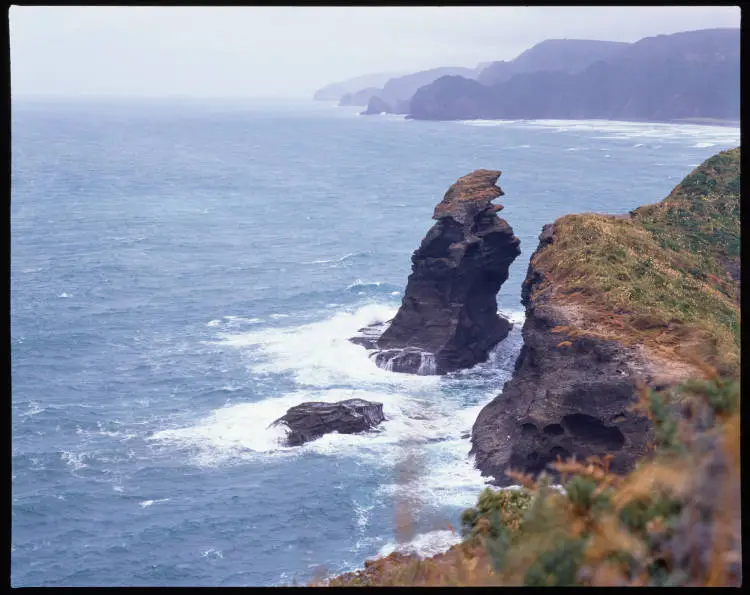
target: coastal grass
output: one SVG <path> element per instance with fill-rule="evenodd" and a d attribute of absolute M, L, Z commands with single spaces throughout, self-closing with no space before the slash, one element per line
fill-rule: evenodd
<path fill-rule="evenodd" d="M 690 381 L 661 393 L 643 388 L 637 407 L 644 409 L 655 425 L 654 452 L 623 477 L 608 471 L 609 457 L 562 461 L 550 465 L 561 474 L 564 491 L 550 487 L 544 474 L 537 480 L 523 474 L 509 473 L 523 489 L 497 491 L 488 489 L 481 493 L 477 505 L 462 514 L 464 541 L 444 553 L 426 559 L 398 554 L 366 562 L 366 569 L 317 583 L 334 586 L 738 586 L 741 580 L 740 489 L 739 379 L 715 376 L 709 380 Z"/>
<path fill-rule="evenodd" d="M 591 328 L 597 327 L 626 344 L 643 344 L 687 361 L 699 361 L 729 373 L 737 369 L 740 355 L 740 328 L 739 285 L 732 274 L 739 269 L 739 168 L 740 152 L 739 148 L 713 156 L 687 176 L 663 202 L 634 210 L 630 217 L 584 214 L 564 216 L 555 222 L 554 242 L 535 253 L 533 264 L 545 273 L 545 281 L 536 290 L 554 289 L 553 299 L 557 302 L 584 306 Z"/>

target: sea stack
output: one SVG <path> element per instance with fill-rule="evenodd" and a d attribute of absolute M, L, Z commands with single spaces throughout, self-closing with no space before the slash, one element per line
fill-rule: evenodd
<path fill-rule="evenodd" d="M 372 356 L 379 367 L 398 372 L 421 374 L 441 374 L 472 366 L 487 359 L 490 350 L 508 335 L 513 325 L 497 313 L 496 295 L 508 276 L 509 266 L 520 253 L 520 242 L 507 222 L 496 215 L 503 207 L 491 202 L 505 193 L 495 184 L 502 172 L 493 170 L 477 170 L 460 178 L 449 189 L 434 211 L 433 219 L 437 220 L 412 256 L 412 270 L 399 311 L 383 332 L 383 324 L 364 329 L 352 341 L 373 350 Z"/>

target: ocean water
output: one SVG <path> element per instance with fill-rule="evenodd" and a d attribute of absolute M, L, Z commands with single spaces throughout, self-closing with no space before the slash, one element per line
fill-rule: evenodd
<path fill-rule="evenodd" d="M 13 586 L 278 585 L 360 567 L 366 558 L 398 549 L 435 553 L 458 539 L 459 511 L 473 503 L 484 482 L 468 457 L 470 428 L 480 408 L 502 390 L 520 348 L 520 286 L 542 225 L 567 212 L 621 212 L 662 199 L 693 167 L 717 151 L 739 145 L 738 128 L 602 122 L 415 122 L 392 116 L 359 117 L 356 110 L 312 103 L 37 101 L 17 99 L 12 106 L 11 293 L 12 377 L 12 517 L 11 582 Z M 395 314 L 409 273 L 410 255 L 430 225 L 433 207 L 453 181 L 476 168 L 502 169 L 504 215 L 520 238 L 522 251 L 499 295 L 499 308 L 518 324 L 485 365 L 446 377 L 416 377 L 379 370 L 348 337 L 361 326 Z M 387 419 L 375 432 L 354 436 L 332 434 L 299 448 L 284 448 L 268 425 L 295 404 L 308 400 L 331 401 L 354 397 L 382 401 Z M 410 509 L 411 524 L 397 531 L 396 510 Z"/>

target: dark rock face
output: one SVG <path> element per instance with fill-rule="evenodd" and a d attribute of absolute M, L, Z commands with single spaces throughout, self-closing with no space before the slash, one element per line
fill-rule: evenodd
<path fill-rule="evenodd" d="M 636 399 L 637 354 L 617 341 L 577 337 L 563 346 L 559 334 L 552 332 L 553 328 L 570 324 L 567 314 L 548 299 L 548 293 L 533 291 L 543 280 L 543 275 L 530 264 L 522 294 L 527 316 L 523 329 L 524 344 L 518 358 L 512 379 L 506 383 L 502 393 L 482 409 L 472 429 L 472 454 L 483 475 L 492 476 L 496 485 L 505 486 L 513 482 L 504 472 L 510 469 L 536 474 L 545 469 L 548 463 L 575 455 L 578 461 L 592 455 L 614 454 L 609 468 L 618 473 L 627 472 L 644 452 L 652 428 L 648 419 L 629 409 Z M 545 226 L 540 238 L 540 247 L 554 241 L 554 226 Z"/>
<path fill-rule="evenodd" d="M 286 441 L 288 446 L 297 446 L 316 439 L 327 433 L 336 432 L 347 434 L 363 432 L 376 426 L 384 420 L 383 407 L 381 403 L 370 402 L 360 399 L 350 399 L 334 403 L 316 402 L 306 402 L 289 409 L 286 414 L 271 424 L 271 426 L 285 425 L 288 430 Z"/>
<path fill-rule="evenodd" d="M 496 294 L 508 276 L 508 267 L 520 253 L 520 242 L 509 225 L 495 213 L 503 208 L 490 202 L 504 193 L 495 184 L 501 171 L 479 170 L 459 179 L 448 191 L 435 209 L 433 219 L 437 220 L 412 256 L 412 269 L 400 310 L 376 340 L 378 329 L 364 329 L 352 341 L 378 351 L 373 354 L 379 366 L 393 371 L 423 374 L 440 374 L 472 366 L 487 359 L 490 350 L 509 333 L 512 324 L 497 314 Z"/>

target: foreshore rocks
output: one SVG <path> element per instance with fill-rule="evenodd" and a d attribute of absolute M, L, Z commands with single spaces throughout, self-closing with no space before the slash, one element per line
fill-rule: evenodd
<path fill-rule="evenodd" d="M 371 402 L 360 399 L 351 399 L 334 403 L 318 402 L 305 402 L 289 409 L 286 414 L 270 425 L 287 427 L 286 446 L 297 446 L 316 439 L 327 433 L 337 432 L 344 434 L 351 434 L 363 432 L 372 429 L 384 420 L 383 407 L 381 403 Z"/>
<path fill-rule="evenodd" d="M 360 330 L 360 335 L 349 340 L 376 351 L 371 355 L 379 367 L 398 372 L 422 374 L 442 374 L 469 367 L 486 360 L 491 349 L 507 336 L 512 326 L 510 322 L 497 314 L 496 295 L 507 278 L 509 266 L 520 253 L 520 242 L 507 222 L 496 215 L 503 206 L 491 204 L 492 200 L 504 194 L 495 183 L 502 172 L 491 170 L 477 170 L 461 178 L 451 186 L 440 203 L 435 207 L 433 219 L 437 220 L 412 256 L 412 268 L 400 309 L 391 322 Z"/>
<path fill-rule="evenodd" d="M 545 272 L 536 267 L 532 258 L 522 290 L 522 302 L 527 310 L 523 331 L 524 344 L 517 360 L 512 379 L 506 383 L 501 394 L 482 409 L 472 429 L 472 450 L 477 468 L 486 476 L 491 476 L 495 485 L 506 486 L 514 482 L 505 473 L 510 469 L 536 475 L 542 471 L 555 476 L 546 466 L 559 457 L 564 460 L 574 455 L 580 461 L 591 455 L 614 455 L 609 468 L 616 473 L 627 472 L 645 452 L 652 427 L 647 418 L 631 409 L 636 399 L 637 381 L 643 369 L 637 351 L 616 341 L 580 336 L 564 341 L 558 330 L 571 324 L 574 313 L 551 298 L 553 288 L 544 285 Z M 540 237 L 539 249 L 554 242 L 554 226 L 546 225 Z"/>

